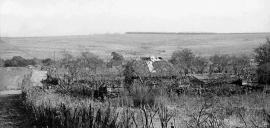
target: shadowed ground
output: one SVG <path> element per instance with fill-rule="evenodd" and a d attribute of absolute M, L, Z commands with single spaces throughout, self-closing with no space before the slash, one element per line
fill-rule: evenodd
<path fill-rule="evenodd" d="M 27 118 L 28 118 L 24 111 L 22 103 L 21 94 L 7 94 L 6 92 L 4 93 L 0 93 L 0 128 L 16 128 L 27 127 Z"/>

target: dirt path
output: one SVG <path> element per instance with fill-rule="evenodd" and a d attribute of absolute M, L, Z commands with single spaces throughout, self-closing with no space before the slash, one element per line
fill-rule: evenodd
<path fill-rule="evenodd" d="M 26 127 L 27 125 L 27 117 L 25 113 L 24 112 L 21 100 L 22 100 L 21 97 L 20 91 L 0 91 L 0 128 L 17 128 Z"/>

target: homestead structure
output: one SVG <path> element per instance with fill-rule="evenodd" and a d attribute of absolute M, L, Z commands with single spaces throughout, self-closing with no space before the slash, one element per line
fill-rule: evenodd
<path fill-rule="evenodd" d="M 241 78 L 235 75 L 233 75 L 222 73 L 215 73 L 211 74 L 207 74 L 209 75 L 203 74 L 193 74 L 192 76 L 199 80 L 205 85 L 212 86 L 210 85 L 214 85 L 231 84 L 242 85 L 242 81 Z"/>
<path fill-rule="evenodd" d="M 129 86 L 135 83 L 143 83 L 147 81 L 154 85 L 159 82 L 164 81 L 172 81 L 177 78 L 178 74 L 172 64 L 164 60 L 160 57 L 155 57 L 151 56 L 153 57 L 144 57 L 139 60 L 135 60 L 128 62 L 124 71 L 125 80 L 125 84 L 128 86 Z"/>

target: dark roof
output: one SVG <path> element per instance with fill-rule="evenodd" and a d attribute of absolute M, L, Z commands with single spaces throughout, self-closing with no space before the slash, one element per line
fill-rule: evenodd
<path fill-rule="evenodd" d="M 197 85 L 202 85 L 206 83 L 202 80 L 200 79 L 197 78 L 197 77 L 190 75 L 192 76 L 187 76 L 187 80 L 188 79 L 190 83 Z"/>
<path fill-rule="evenodd" d="M 208 74 L 203 74 L 205 75 L 199 74 L 194 74 L 193 76 L 202 81 L 206 84 L 216 84 L 229 83 L 233 83 L 237 81 L 241 80 L 240 77 L 234 75 L 219 73 L 214 73 L 210 75 Z"/>
<path fill-rule="evenodd" d="M 168 77 L 177 76 L 177 72 L 175 70 L 172 64 L 164 60 L 156 61 L 152 63 L 152 64 L 154 68 L 155 72 L 150 72 L 148 67 L 147 62 L 146 60 L 135 60 L 131 62 L 131 65 L 133 72 L 129 75 L 137 77 L 139 76 L 142 77 Z"/>

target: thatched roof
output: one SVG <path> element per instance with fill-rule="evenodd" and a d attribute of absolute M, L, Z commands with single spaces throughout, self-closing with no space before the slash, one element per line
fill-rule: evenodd
<path fill-rule="evenodd" d="M 237 85 L 240 80 L 241 82 L 241 80 L 238 76 L 226 74 L 221 73 L 218 73 L 209 75 L 203 74 L 194 74 L 192 75 L 206 84 L 209 85 L 222 84 L 226 83 L 231 84 L 237 83 Z"/>
<path fill-rule="evenodd" d="M 125 68 L 127 69 L 125 70 L 132 70 L 126 75 L 129 75 L 133 77 L 170 77 L 177 76 L 177 73 L 172 64 L 164 60 L 163 60 L 152 62 L 152 65 L 155 72 L 151 72 L 147 64 L 148 61 L 146 60 L 134 60 L 128 64 L 130 69 Z"/>
<path fill-rule="evenodd" d="M 189 76 L 187 76 L 187 78 L 192 85 L 202 85 L 206 83 L 201 79 L 198 78 L 191 75 Z"/>

